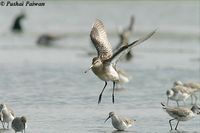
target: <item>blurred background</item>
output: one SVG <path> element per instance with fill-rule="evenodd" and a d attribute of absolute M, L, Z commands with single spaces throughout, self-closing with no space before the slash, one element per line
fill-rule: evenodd
<path fill-rule="evenodd" d="M 168 122 L 170 118 L 161 108 L 160 102 L 166 102 L 166 90 L 171 88 L 175 80 L 200 82 L 200 1 L 192 1 L 71 1 L 63 0 L 55 1 L 34 1 L 37 2 L 44 2 L 45 6 L 40 7 L 36 6 L 0 6 L 0 66 L 0 102 L 5 103 L 11 106 L 15 112 L 16 116 L 27 115 L 28 126 L 27 133 L 50 133 L 61 132 L 93 133 L 96 132 L 109 133 L 114 131 L 110 121 L 103 123 L 110 111 L 115 111 L 120 114 L 137 120 L 135 125 L 126 131 L 141 133 L 169 132 L 170 128 Z M 108 37 L 114 49 L 120 42 L 119 33 L 123 29 L 129 25 L 131 16 L 134 16 L 134 28 L 128 42 L 132 42 L 157 28 L 157 32 L 152 37 L 132 50 L 134 54 L 133 58 L 128 61 L 123 60 L 117 65 L 126 71 L 130 77 L 130 82 L 122 85 L 123 90 L 116 92 L 115 102 L 114 106 L 111 101 L 111 89 L 112 85 L 110 82 L 105 91 L 100 105 L 97 104 L 97 100 L 104 83 L 95 76 L 92 71 L 86 74 L 84 72 L 91 64 L 92 58 L 96 56 L 96 51 L 92 45 L 89 35 L 92 26 L 96 18 L 102 20 L 107 30 Z M 190 121 L 179 124 L 180 132 L 186 132 L 199 133 L 200 129 L 200 118 L 199 116 Z M 14 131 L 0 129 L 0 133 L 4 132 L 10 133 Z M 18 18 L 16 26 L 13 23 Z M 172 100 L 171 105 L 177 105 Z M 186 104 L 190 104 L 189 98 Z"/>

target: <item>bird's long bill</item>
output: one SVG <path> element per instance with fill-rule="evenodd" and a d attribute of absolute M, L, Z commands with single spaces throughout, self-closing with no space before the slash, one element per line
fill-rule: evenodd
<path fill-rule="evenodd" d="M 104 123 L 110 118 L 112 117 L 109 116 L 104 122 Z"/>
<path fill-rule="evenodd" d="M 92 64 L 89 68 L 90 69 L 85 70 L 84 74 L 85 73 L 87 73 L 93 66 Z"/>

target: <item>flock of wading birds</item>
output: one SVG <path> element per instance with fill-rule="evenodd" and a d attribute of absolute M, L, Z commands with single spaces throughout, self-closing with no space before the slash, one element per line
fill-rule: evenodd
<path fill-rule="evenodd" d="M 92 64 L 90 67 L 85 73 L 87 73 L 91 68 L 95 75 L 105 82 L 105 84 L 99 96 L 98 105 L 101 101 L 102 95 L 107 85 L 108 80 L 113 82 L 112 101 L 114 104 L 114 93 L 116 88 L 116 84 L 124 83 L 129 81 L 129 78 L 126 73 L 122 70 L 116 67 L 118 61 L 119 61 L 120 57 L 125 55 L 126 60 L 130 60 L 133 56 L 131 52 L 131 48 L 135 47 L 148 39 L 156 32 L 156 30 L 137 40 L 129 44 L 128 45 L 129 39 L 132 33 L 134 22 L 134 18 L 135 17 L 131 16 L 131 20 L 129 26 L 125 28 L 119 33 L 120 41 L 119 45 L 113 50 L 109 41 L 108 40 L 106 31 L 102 21 L 97 18 L 91 29 L 90 36 L 91 40 L 97 51 L 97 57 L 93 57 Z M 169 120 L 170 127 L 173 131 L 172 125 L 170 121 L 177 120 L 177 125 L 176 123 L 175 129 L 176 131 L 180 120 L 181 121 L 185 121 L 189 120 L 195 116 L 195 115 L 200 114 L 200 108 L 197 104 L 198 99 L 196 95 L 200 90 L 200 83 L 191 82 L 187 83 L 183 83 L 180 81 L 175 81 L 172 88 L 166 91 L 167 99 L 168 97 L 167 104 L 161 103 L 163 109 L 173 118 Z M 14 117 L 14 111 L 10 107 L 3 103 L 4 104 L 0 104 L 0 120 L 4 129 L 6 129 L 6 123 L 9 130 L 9 124 L 11 121 L 11 126 L 16 132 L 20 132 L 25 133 L 26 123 L 26 116 L 18 117 Z M 110 118 L 112 119 L 112 124 L 115 129 L 122 131 L 128 128 L 133 125 L 135 121 L 125 117 L 120 116 L 114 112 L 110 112 L 108 117 L 105 122 Z M 47 34 L 42 34 L 38 39 L 37 43 L 44 45 L 50 45 L 52 40 L 59 39 L 65 36 L 58 36 Z M 22 32 L 22 27 L 20 21 L 25 17 L 24 13 L 17 16 L 11 29 L 15 32 Z M 192 107 L 186 107 L 185 100 L 191 96 L 191 103 Z M 176 101 L 177 107 L 168 106 L 169 100 Z M 184 106 L 179 106 L 179 101 L 183 101 Z"/>

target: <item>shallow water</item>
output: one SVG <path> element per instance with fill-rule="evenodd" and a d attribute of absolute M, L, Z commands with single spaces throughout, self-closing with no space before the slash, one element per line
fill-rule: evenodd
<path fill-rule="evenodd" d="M 27 133 L 63 133 L 67 132 L 84 133 L 105 133 L 116 132 L 113 128 L 110 121 L 104 122 L 110 111 L 114 111 L 120 114 L 131 118 L 136 119 L 136 124 L 125 132 L 142 133 L 168 133 L 170 128 L 168 122 L 170 118 L 161 108 L 160 102 L 166 102 L 165 92 L 172 86 L 173 81 L 178 80 L 185 81 L 200 81 L 200 49 L 198 37 L 199 37 L 199 6 L 197 2 L 109 2 L 70 2 L 60 1 L 58 2 L 48 1 L 45 7 L 26 7 L 27 19 L 23 21 L 25 31 L 22 35 L 17 35 L 9 32 L 10 23 L 15 15 L 20 12 L 21 8 L 12 8 L 4 7 L 0 8 L 0 23 L 2 27 L 0 31 L 0 68 L 1 72 L 0 77 L 0 102 L 4 102 L 10 105 L 14 109 L 16 116 L 27 115 L 28 123 Z M 90 47 L 89 32 L 92 24 L 97 17 L 103 20 L 109 33 L 109 38 L 112 44 L 116 45 L 118 41 L 117 34 L 117 26 L 127 26 L 129 18 L 132 13 L 135 17 L 135 35 L 130 39 L 133 40 L 157 28 L 158 30 L 154 36 L 143 44 L 134 49 L 134 59 L 129 62 L 122 61 L 117 65 L 125 70 L 132 78 L 130 82 L 122 86 L 124 90 L 116 92 L 115 99 L 116 103 L 112 105 L 111 98 L 111 92 L 112 83 L 109 83 L 105 91 L 100 105 L 97 104 L 98 96 L 105 82 L 99 80 L 91 71 L 85 75 L 84 71 L 90 66 L 92 57 L 87 54 L 96 50 Z M 56 41 L 54 46 L 49 47 L 42 47 L 35 44 L 36 38 L 41 34 L 47 32 L 61 34 L 67 34 L 68 36 L 62 40 Z M 200 117 L 198 117 L 186 122 L 180 122 L 179 128 L 182 133 L 200 133 Z M 14 131 L 6 130 L 1 129 L 0 133 L 10 133 Z M 169 104 L 176 105 L 173 101 Z M 190 104 L 190 98 L 186 103 Z"/>

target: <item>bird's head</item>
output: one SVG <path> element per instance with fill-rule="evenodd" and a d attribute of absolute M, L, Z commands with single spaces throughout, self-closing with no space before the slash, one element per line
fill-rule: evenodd
<path fill-rule="evenodd" d="M 169 98 L 173 96 L 174 94 L 175 93 L 171 90 L 167 90 L 166 93 L 167 97 Z"/>
<path fill-rule="evenodd" d="M 178 80 L 179 81 L 175 81 L 174 84 L 174 86 L 182 86 L 184 84 L 182 82 Z"/>
<path fill-rule="evenodd" d="M 104 123 L 113 116 L 116 114 L 114 112 L 110 112 L 108 117 L 107 118 L 104 122 Z"/>
<path fill-rule="evenodd" d="M 24 116 L 22 116 L 21 119 L 22 123 L 24 123 L 24 125 L 27 121 L 26 117 Z"/>
<path fill-rule="evenodd" d="M 92 65 L 90 66 L 88 70 L 85 71 L 86 74 L 90 69 L 92 69 L 94 67 L 99 67 L 102 63 L 100 58 L 98 57 L 94 57 L 92 61 Z"/>

